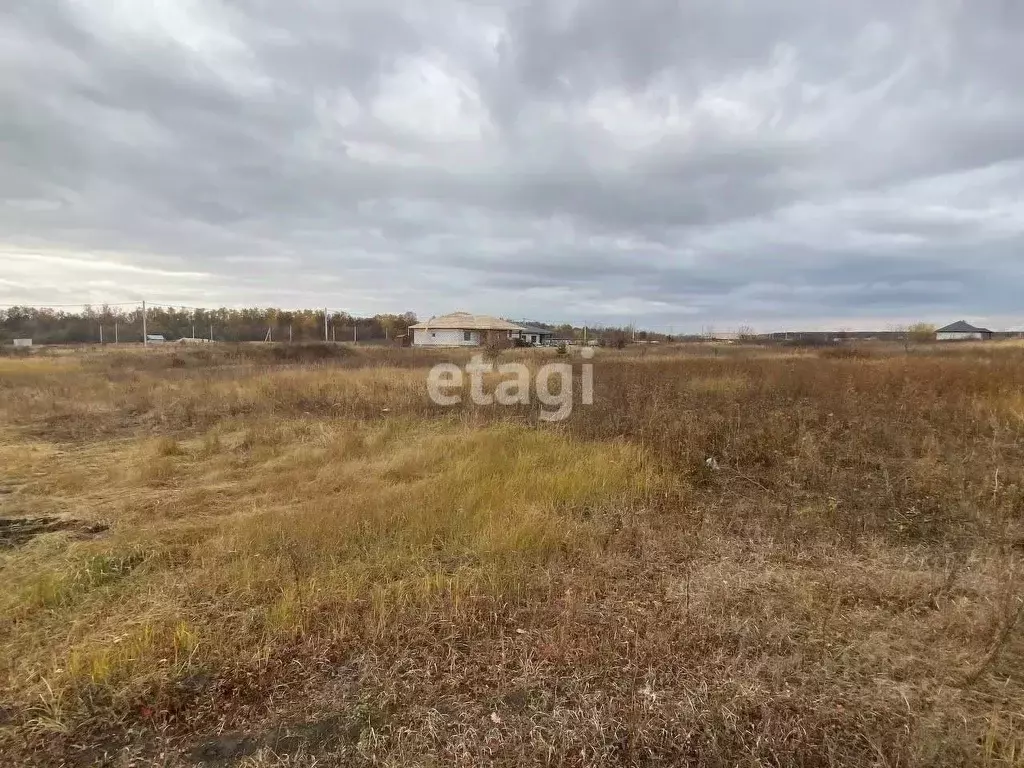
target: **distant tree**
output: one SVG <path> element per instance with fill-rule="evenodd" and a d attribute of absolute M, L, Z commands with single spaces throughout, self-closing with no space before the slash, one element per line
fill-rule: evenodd
<path fill-rule="evenodd" d="M 740 341 L 751 341 L 756 339 L 756 332 L 754 328 L 748 325 L 743 325 L 738 328 L 738 332 L 737 334 Z"/>
<path fill-rule="evenodd" d="M 631 332 L 619 329 L 609 330 L 605 329 L 600 337 L 601 346 L 607 346 L 622 350 L 629 342 L 631 337 Z"/>
<path fill-rule="evenodd" d="M 935 340 L 936 327 L 931 324 L 921 322 L 911 325 L 907 330 L 907 335 L 910 340 L 919 343 L 923 343 Z"/>

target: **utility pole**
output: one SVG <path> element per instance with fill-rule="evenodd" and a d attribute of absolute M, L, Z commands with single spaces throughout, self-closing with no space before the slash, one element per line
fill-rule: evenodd
<path fill-rule="evenodd" d="M 103 336 L 103 328 L 102 323 L 99 327 L 99 342 L 101 345 L 104 343 Z"/>
<path fill-rule="evenodd" d="M 115 333 L 115 337 L 114 342 L 116 346 L 119 342 L 119 326 L 118 322 L 115 322 L 115 326 L 114 329 Z"/>
<path fill-rule="evenodd" d="M 144 300 L 142 303 L 142 322 L 143 340 L 144 346 L 148 346 L 147 316 L 146 309 L 146 303 Z"/>
<path fill-rule="evenodd" d="M 214 339 L 213 334 L 213 325 L 211 322 L 209 332 L 210 333 L 209 338 L 210 342 L 213 342 Z"/>
<path fill-rule="evenodd" d="M 357 335 L 357 325 L 353 324 L 353 343 L 357 343 L 358 340 Z"/>
<path fill-rule="evenodd" d="M 326 307 L 324 309 L 324 339 L 325 343 L 329 341 L 328 320 L 328 311 Z"/>
<path fill-rule="evenodd" d="M 291 344 L 293 340 L 293 329 L 291 323 L 289 326 L 289 343 Z"/>

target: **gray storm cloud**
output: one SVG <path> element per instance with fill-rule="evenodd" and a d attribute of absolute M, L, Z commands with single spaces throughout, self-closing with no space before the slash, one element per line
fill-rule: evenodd
<path fill-rule="evenodd" d="M 87 3 L 44 0 L 0 6 L 0 304 L 149 299 L 194 304 L 326 305 L 359 313 L 412 310 L 425 315 L 458 309 L 540 319 L 695 328 L 704 325 L 858 325 L 973 317 L 1003 326 L 1024 323 L 1019 289 L 1024 279 L 1024 93 L 1016 82 L 1024 68 L 1024 8 L 1015 2 L 755 0 L 516 2 L 222 2 L 191 0 Z"/>

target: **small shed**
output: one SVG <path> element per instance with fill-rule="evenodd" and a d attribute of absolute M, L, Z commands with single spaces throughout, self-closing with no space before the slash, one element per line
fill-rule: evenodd
<path fill-rule="evenodd" d="M 990 340 L 993 338 L 993 333 L 990 329 L 976 327 L 964 321 L 960 321 L 936 330 L 936 341 L 957 341 Z"/>
<path fill-rule="evenodd" d="M 33 340 L 30 338 L 15 338 L 13 341 L 13 345 L 16 347 L 31 347 L 33 344 Z"/>
<path fill-rule="evenodd" d="M 148 334 L 146 337 L 146 344 L 162 344 L 166 342 L 166 340 L 164 336 L 160 334 Z"/>

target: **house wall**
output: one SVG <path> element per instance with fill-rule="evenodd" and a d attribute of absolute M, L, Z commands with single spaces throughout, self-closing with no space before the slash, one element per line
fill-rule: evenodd
<path fill-rule="evenodd" d="M 985 334 L 979 333 L 954 333 L 937 333 L 936 337 L 938 341 L 957 341 L 978 340 L 982 340 L 985 338 Z"/>
<path fill-rule="evenodd" d="M 466 340 L 464 330 L 450 329 L 413 329 L 413 346 L 437 346 L 444 347 L 477 346 L 481 345 L 481 336 L 479 331 L 469 331 L 470 340 Z"/>
<path fill-rule="evenodd" d="M 521 338 L 526 342 L 532 344 L 541 344 L 550 343 L 553 334 L 546 334 L 523 332 L 522 333 L 510 332 L 510 338 Z"/>

